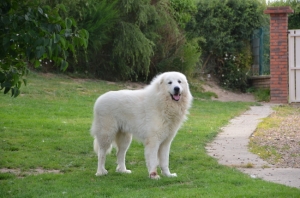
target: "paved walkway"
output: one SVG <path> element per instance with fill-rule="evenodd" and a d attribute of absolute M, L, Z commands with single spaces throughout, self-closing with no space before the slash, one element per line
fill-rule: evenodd
<path fill-rule="evenodd" d="M 261 178 L 265 180 L 290 186 L 300 188 L 300 168 L 276 168 L 264 161 L 256 155 L 249 152 L 247 146 L 249 142 L 249 138 L 256 128 L 259 122 L 264 118 L 268 116 L 272 113 L 272 109 L 270 104 L 264 104 L 261 106 L 254 106 L 243 114 L 231 120 L 228 126 L 222 128 L 222 132 L 218 134 L 214 141 L 207 145 L 206 149 L 209 155 L 217 159 L 220 164 L 237 167 L 241 171 L 245 173 L 250 175 L 254 178 Z M 244 168 L 249 164 L 254 166 L 251 168 Z"/>

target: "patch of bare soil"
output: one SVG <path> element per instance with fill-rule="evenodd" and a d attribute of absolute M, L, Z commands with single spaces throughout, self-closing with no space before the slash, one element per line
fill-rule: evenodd
<path fill-rule="evenodd" d="M 127 89 L 134 90 L 138 89 L 142 89 L 147 86 L 147 84 L 140 82 L 136 82 L 126 81 L 124 84 L 126 88 Z"/>
<path fill-rule="evenodd" d="M 215 92 L 213 93 L 217 94 L 218 98 L 212 98 L 212 100 L 216 100 L 225 102 L 232 101 L 252 102 L 255 102 L 255 99 L 253 95 L 249 93 L 243 93 L 233 92 L 226 90 L 223 89 L 219 86 L 218 86 L 216 82 L 212 80 L 209 80 L 205 82 L 207 83 L 202 85 L 205 91 Z"/>
<path fill-rule="evenodd" d="M 255 98 L 254 98 L 253 94 L 248 93 L 234 92 L 226 90 L 222 88 L 213 80 L 208 80 L 203 84 L 201 85 L 205 92 L 206 91 L 207 91 L 215 93 L 218 97 L 216 98 L 210 98 L 213 100 L 221 101 L 225 102 L 234 101 L 251 102 L 255 102 Z M 124 83 L 126 89 L 140 89 L 144 88 L 147 84 L 136 82 L 132 82 L 128 81 Z"/>
<path fill-rule="evenodd" d="M 266 148 L 268 153 L 269 151 L 271 156 L 264 160 L 272 164 L 276 167 L 281 168 L 300 168 L 300 123 L 299 125 L 300 117 L 300 107 L 294 107 L 293 112 L 286 114 L 278 114 L 275 112 L 271 114 L 270 118 L 273 118 L 279 121 L 276 126 L 266 129 L 259 129 L 255 132 L 253 137 L 251 139 L 254 143 Z"/>
<path fill-rule="evenodd" d="M 26 171 L 22 171 L 21 169 L 15 169 L 1 168 L 0 171 L 0 173 L 11 173 L 17 175 L 19 177 L 23 177 L 27 175 L 35 175 L 48 173 L 52 173 L 59 174 L 61 173 L 60 170 L 46 170 L 42 168 L 30 169 Z"/>

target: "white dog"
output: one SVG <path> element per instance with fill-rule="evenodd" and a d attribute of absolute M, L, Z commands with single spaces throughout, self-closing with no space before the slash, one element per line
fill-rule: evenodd
<path fill-rule="evenodd" d="M 125 162 L 125 156 L 132 139 L 132 135 L 143 143 L 145 147 L 145 157 L 150 179 L 159 179 L 157 172 L 157 165 L 161 168 L 162 174 L 168 177 L 177 177 L 176 173 L 170 173 L 169 166 L 169 157 L 170 145 L 178 130 L 184 121 L 192 102 L 192 97 L 186 77 L 182 73 L 176 72 L 166 72 L 155 77 L 149 85 L 143 89 L 139 90 L 129 90 L 111 91 L 100 96 L 96 101 L 94 107 L 94 119 L 91 129 L 91 133 L 94 138 L 94 149 L 98 156 L 98 166 L 96 176 L 106 175 L 108 172 L 105 168 L 106 153 L 110 150 L 112 143 L 117 146 L 117 165 L 116 172 L 131 173 L 131 171 L 126 169 Z"/>

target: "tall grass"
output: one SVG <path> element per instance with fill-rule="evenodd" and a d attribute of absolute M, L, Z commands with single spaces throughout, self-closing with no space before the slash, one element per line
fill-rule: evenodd
<path fill-rule="evenodd" d="M 165 178 L 155 181 L 149 179 L 144 159 L 143 145 L 134 140 L 129 150 L 126 159 L 128 169 L 132 169 L 132 174 L 121 174 L 115 172 L 116 164 L 116 157 L 114 151 L 107 159 L 106 167 L 110 173 L 106 176 L 96 178 L 97 158 L 92 149 L 92 138 L 89 133 L 92 117 L 92 110 L 94 102 L 99 95 L 110 90 L 117 90 L 125 87 L 120 83 L 114 84 L 101 81 L 76 79 L 69 78 L 65 76 L 38 74 L 32 73 L 29 78 L 28 87 L 22 87 L 22 95 L 17 98 L 11 98 L 6 95 L 0 95 L 0 168 L 19 169 L 23 172 L 19 174 L 5 173 L 0 173 L 0 197 L 299 197 L 300 193 L 299 189 L 263 181 L 259 179 L 253 179 L 231 167 L 219 165 L 215 159 L 207 155 L 204 147 L 230 119 L 246 110 L 252 103 L 204 101 L 195 100 L 188 120 L 178 133 L 171 147 L 170 160 L 171 171 L 178 174 L 178 178 Z M 48 173 L 34 175 L 25 173 L 36 168 L 41 168 L 47 170 L 55 169 L 60 170 L 60 174 Z"/>

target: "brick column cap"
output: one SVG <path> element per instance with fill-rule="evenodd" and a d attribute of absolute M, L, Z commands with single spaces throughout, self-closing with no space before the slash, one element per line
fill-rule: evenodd
<path fill-rule="evenodd" d="M 279 14 L 286 13 L 286 14 L 290 13 L 294 13 L 294 9 L 293 11 L 290 6 L 283 6 L 279 7 L 269 7 L 263 12 L 266 14 Z"/>

